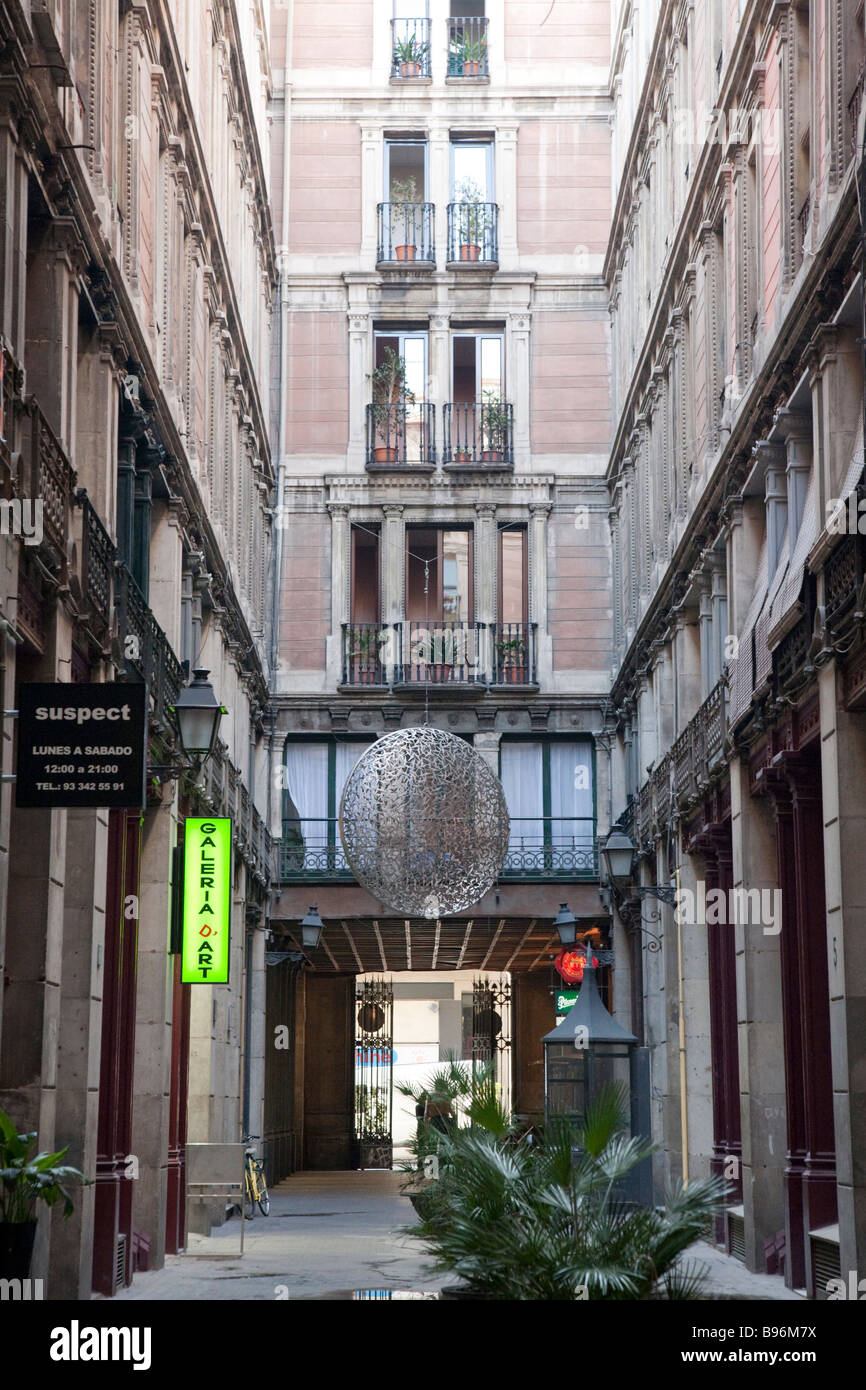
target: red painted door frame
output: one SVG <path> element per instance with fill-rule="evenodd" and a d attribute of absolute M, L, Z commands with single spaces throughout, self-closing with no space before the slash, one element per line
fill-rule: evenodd
<path fill-rule="evenodd" d="M 176 1254 L 185 1247 L 185 1148 L 187 1137 L 187 1113 L 191 986 L 181 984 L 181 955 L 174 955 L 173 961 L 172 1049 L 171 1064 L 169 1126 L 169 1141 L 167 1174 L 166 1254 Z"/>

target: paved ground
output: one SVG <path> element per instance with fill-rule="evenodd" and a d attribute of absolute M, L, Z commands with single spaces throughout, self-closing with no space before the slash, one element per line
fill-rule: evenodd
<path fill-rule="evenodd" d="M 400 1298 L 429 1296 L 454 1277 L 432 1275 L 428 1257 L 419 1243 L 397 1232 L 399 1227 L 415 1223 L 414 1212 L 407 1198 L 400 1194 L 401 1173 L 383 1172 L 298 1173 L 272 1190 L 270 1217 L 257 1216 L 245 1226 L 245 1255 L 238 1257 L 240 1222 L 235 1216 L 210 1237 L 190 1236 L 190 1256 L 168 1256 L 164 1270 L 136 1275 L 132 1287 L 117 1295 L 117 1300 L 170 1300 L 341 1299 L 355 1296 Z M 705 1295 L 714 1300 L 729 1298 L 783 1300 L 796 1299 L 779 1277 L 750 1274 L 741 1264 L 700 1241 L 692 1249 L 691 1256 L 710 1266 Z"/>

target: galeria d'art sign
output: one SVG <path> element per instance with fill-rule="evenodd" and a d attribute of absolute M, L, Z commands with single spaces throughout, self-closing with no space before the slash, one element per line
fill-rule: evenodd
<path fill-rule="evenodd" d="M 231 820 L 227 818 L 187 818 L 185 824 L 182 967 L 182 983 L 224 984 L 228 982 L 231 890 Z"/>

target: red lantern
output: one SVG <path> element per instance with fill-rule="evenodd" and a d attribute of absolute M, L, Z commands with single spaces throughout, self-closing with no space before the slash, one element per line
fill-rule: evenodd
<path fill-rule="evenodd" d="M 582 982 L 585 965 L 585 952 L 581 949 L 565 949 L 554 959 L 554 966 L 567 983 L 573 984 Z M 593 966 L 597 969 L 599 961 L 593 955 Z"/>

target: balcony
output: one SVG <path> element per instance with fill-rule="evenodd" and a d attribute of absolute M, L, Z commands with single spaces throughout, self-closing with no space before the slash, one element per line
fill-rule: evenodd
<path fill-rule="evenodd" d="M 391 80 L 402 81 L 416 79 L 431 79 L 429 18 L 402 18 L 391 20 L 392 36 L 392 51 Z"/>
<path fill-rule="evenodd" d="M 511 835 L 506 859 L 500 877 L 500 881 L 592 881 L 598 877 L 594 821 L 590 819 L 547 818 L 534 819 L 511 818 Z M 279 880 L 284 883 L 301 882 L 353 882 L 354 878 L 341 847 L 338 818 L 284 819 L 279 859 Z"/>
<path fill-rule="evenodd" d="M 529 819 L 512 817 L 508 852 L 501 875 L 501 880 L 595 880 L 598 876 L 595 824 L 592 818 L 578 819 L 553 818 Z"/>
<path fill-rule="evenodd" d="M 491 629 L 493 654 L 492 685 L 502 685 L 533 686 L 537 684 L 536 661 L 536 623 L 509 623 L 493 625 Z"/>
<path fill-rule="evenodd" d="M 430 470 L 435 466 L 435 445 L 434 406 L 421 402 L 389 404 L 379 403 L 366 406 L 366 465 L 368 469 L 389 469 L 400 468 Z"/>
<path fill-rule="evenodd" d="M 430 203 L 402 203 L 391 202 L 378 204 L 377 267 L 435 268 L 434 205 Z"/>
<path fill-rule="evenodd" d="M 184 671 L 162 629 L 157 622 L 142 591 L 125 565 L 119 563 L 116 568 L 115 599 L 117 614 L 119 648 L 127 662 L 148 685 L 153 707 L 153 717 L 163 728 L 170 724 L 169 707 L 175 704 L 184 683 Z"/>
<path fill-rule="evenodd" d="M 461 201 L 448 204 L 448 244 L 447 259 L 449 267 L 489 269 L 498 266 L 498 205 L 494 203 Z"/>
<path fill-rule="evenodd" d="M 513 436 L 513 406 L 501 400 L 492 393 L 486 393 L 488 398 L 480 403 L 447 403 L 444 408 L 444 430 L 443 463 L 448 466 L 491 468 L 514 467 Z"/>
<path fill-rule="evenodd" d="M 283 837 L 280 844 L 279 871 L 280 881 L 284 883 L 310 881 L 353 881 L 354 877 L 345 860 L 340 841 L 338 822 L 335 818 L 283 820 Z"/>
<path fill-rule="evenodd" d="M 488 17 L 452 17 L 448 19 L 448 59 L 447 74 L 449 79 L 465 80 L 470 79 L 489 79 L 488 42 Z"/>
<path fill-rule="evenodd" d="M 380 624 L 368 623 L 343 624 L 343 666 L 342 681 L 345 686 L 387 686 L 386 661 L 389 648 L 392 642 L 391 629 Z"/>
<path fill-rule="evenodd" d="M 394 685 L 411 688 L 437 686 L 453 689 L 460 686 L 469 687 L 487 683 L 489 664 L 487 657 L 487 624 L 473 622 L 442 622 L 434 619 L 429 622 L 411 620 L 395 626 L 395 652 Z"/>

